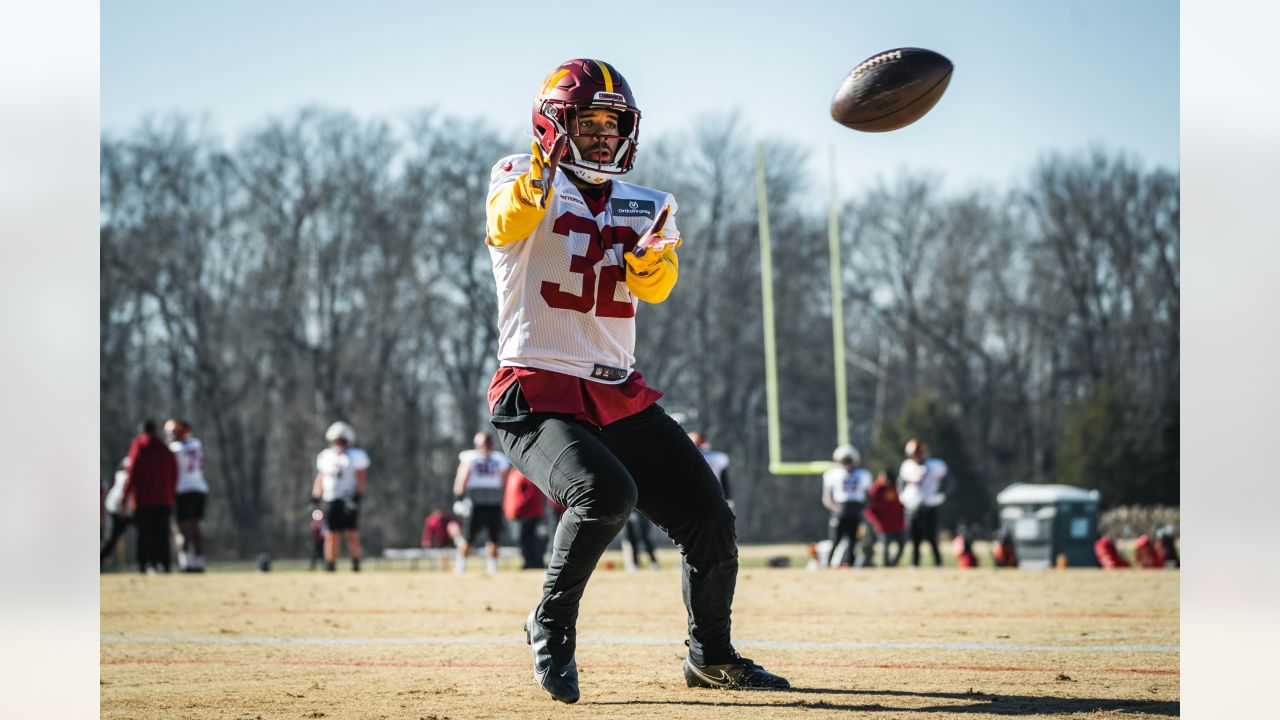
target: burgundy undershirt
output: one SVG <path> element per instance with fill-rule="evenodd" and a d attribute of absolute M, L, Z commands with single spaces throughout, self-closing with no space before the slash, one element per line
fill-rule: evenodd
<path fill-rule="evenodd" d="M 607 384 L 543 369 L 507 366 L 501 366 L 496 372 L 486 396 L 491 412 L 507 389 L 514 383 L 519 383 L 520 390 L 532 411 L 573 415 L 577 419 L 602 427 L 642 411 L 662 397 L 662 393 L 647 386 L 639 371 L 633 371 L 625 382 L 618 384 Z M 594 216 L 603 213 L 611 193 L 612 183 L 607 181 L 597 193 L 581 192 L 589 210 Z"/>

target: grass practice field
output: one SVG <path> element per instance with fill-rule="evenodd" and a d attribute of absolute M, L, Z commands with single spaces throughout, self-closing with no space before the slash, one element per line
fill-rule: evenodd
<path fill-rule="evenodd" d="M 570 707 L 553 701 L 533 680 L 522 621 L 539 596 L 541 571 L 508 571 L 487 577 L 481 560 L 462 578 L 449 572 L 370 569 L 354 575 L 345 562 L 338 573 L 214 571 L 204 575 L 146 576 L 110 573 L 101 578 L 101 713 L 104 718 L 368 719 L 557 718 L 856 718 L 1167 717 L 1179 715 L 1179 576 L 1176 571 L 855 569 L 816 572 L 758 567 L 768 550 L 745 548 L 734 609 L 734 642 L 743 654 L 791 680 L 792 691 L 733 692 L 686 688 L 681 673 L 685 621 L 675 552 L 662 552 L 663 570 L 629 573 L 601 569 L 588 586 L 579 627 L 580 702 Z"/>

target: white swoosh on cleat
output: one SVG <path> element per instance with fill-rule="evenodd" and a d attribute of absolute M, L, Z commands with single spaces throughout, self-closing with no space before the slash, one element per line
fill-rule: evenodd
<path fill-rule="evenodd" d="M 690 662 L 689 666 L 695 673 L 697 675 L 708 682 L 720 684 L 721 683 L 730 683 L 732 682 L 726 671 L 722 669 L 720 671 L 721 677 L 717 678 L 710 676 L 703 672 Z"/>

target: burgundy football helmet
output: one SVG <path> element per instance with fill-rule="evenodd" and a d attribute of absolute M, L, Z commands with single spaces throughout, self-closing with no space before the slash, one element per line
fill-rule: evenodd
<path fill-rule="evenodd" d="M 636 152 L 640 114 L 629 85 L 618 71 L 606 62 L 590 59 L 574 59 L 559 65 L 545 80 L 537 94 L 533 107 L 533 123 L 535 136 L 545 153 L 549 153 L 556 136 L 563 134 L 579 138 L 577 122 L 579 112 L 589 108 L 609 109 L 618 113 L 618 136 L 620 143 L 610 163 L 603 163 L 583 158 L 575 143 L 567 142 L 559 164 L 587 182 L 602 184 L 611 176 L 625 174 L 632 169 Z"/>

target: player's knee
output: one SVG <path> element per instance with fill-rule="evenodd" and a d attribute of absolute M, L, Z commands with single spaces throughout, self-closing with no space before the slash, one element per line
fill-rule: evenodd
<path fill-rule="evenodd" d="M 726 502 L 715 504 L 708 514 L 705 522 L 708 530 L 712 534 L 736 539 L 736 515 Z"/>
<path fill-rule="evenodd" d="M 687 520 L 667 529 L 673 540 L 690 552 L 691 556 L 696 556 L 701 559 L 719 559 L 723 556 L 736 554 L 736 517 L 727 504 L 722 501 L 691 514 Z"/>
<path fill-rule="evenodd" d="M 638 494 L 634 483 L 629 481 L 603 485 L 599 485 L 584 493 L 578 502 L 574 503 L 583 516 L 609 526 L 615 526 L 619 530 L 626 525 L 637 500 Z"/>

